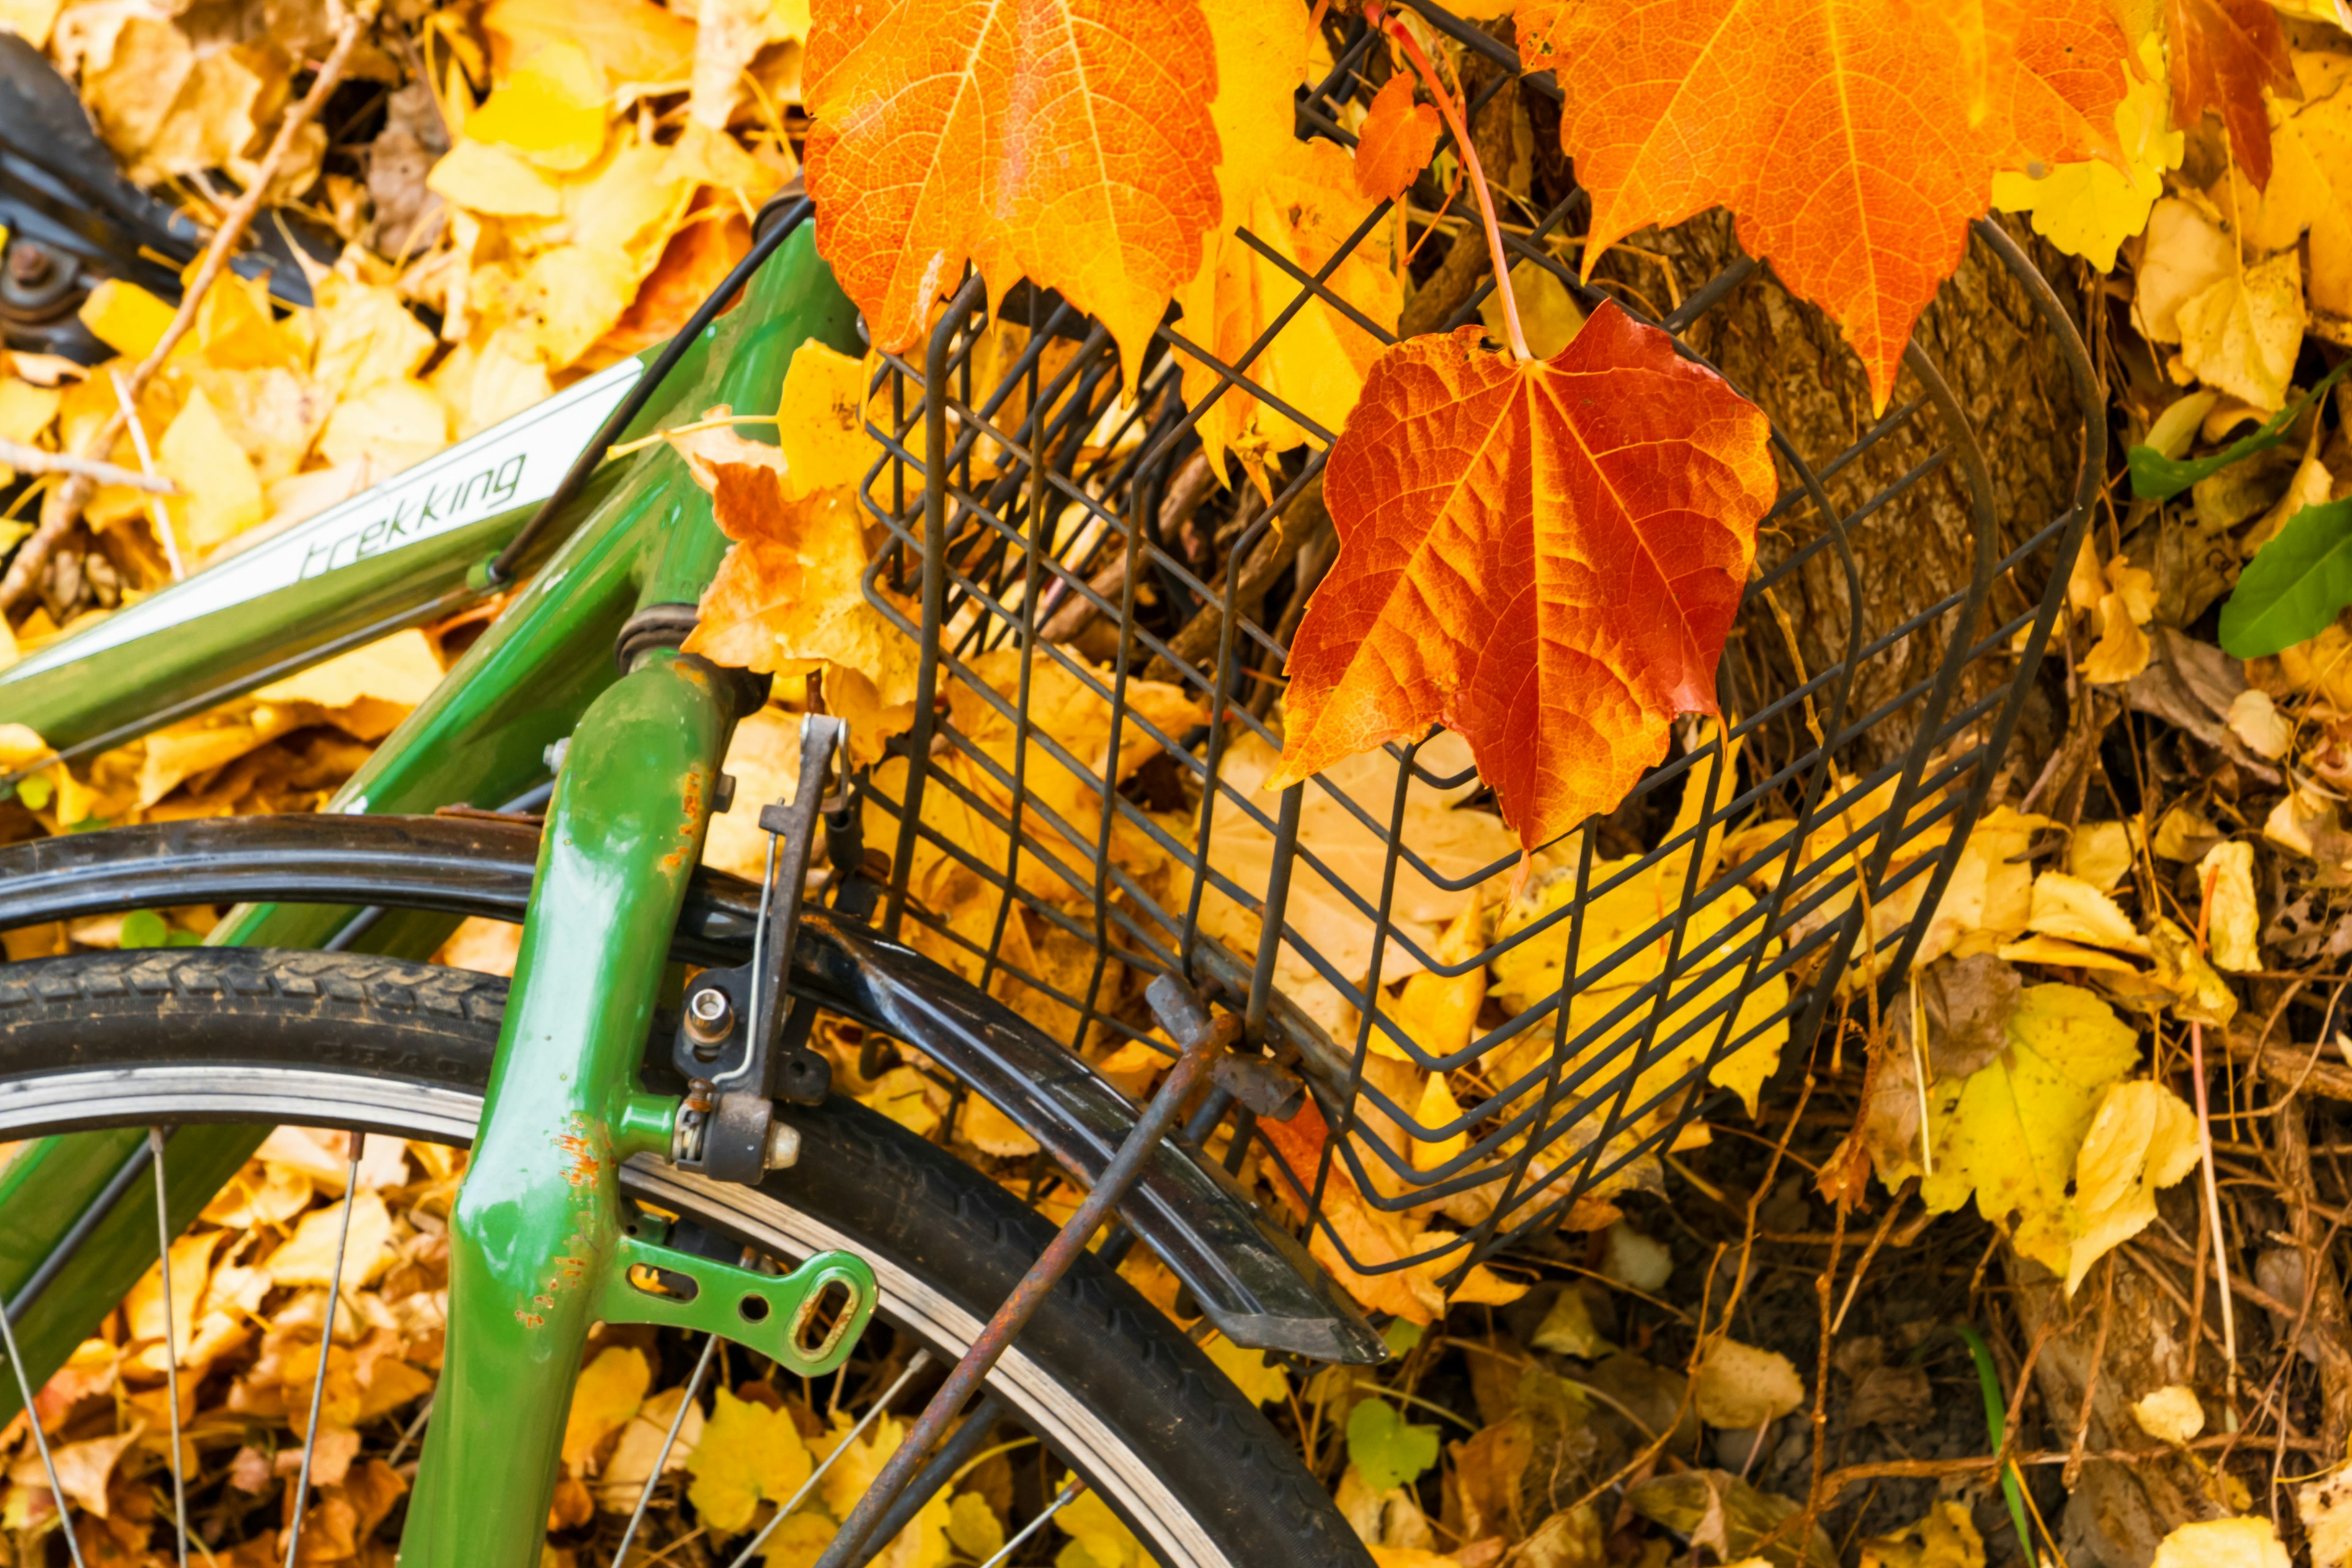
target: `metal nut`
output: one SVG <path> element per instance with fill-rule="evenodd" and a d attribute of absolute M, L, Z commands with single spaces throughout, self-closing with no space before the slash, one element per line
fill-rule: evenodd
<path fill-rule="evenodd" d="M 785 1122 L 772 1122 L 764 1140 L 763 1159 L 765 1167 L 772 1170 L 788 1168 L 796 1163 L 800 1152 L 800 1136 L 795 1127 Z"/>
<path fill-rule="evenodd" d="M 715 985 L 708 985 L 693 992 L 687 1000 L 685 1031 L 696 1047 L 695 1055 L 700 1059 L 715 1059 L 717 1049 L 731 1031 L 734 1023 L 731 1004 L 726 993 Z"/>

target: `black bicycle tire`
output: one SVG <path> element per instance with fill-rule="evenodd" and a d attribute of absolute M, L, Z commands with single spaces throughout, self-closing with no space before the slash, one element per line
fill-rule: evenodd
<path fill-rule="evenodd" d="M 0 965 L 0 1136 L 147 1121 L 254 1121 L 257 1106 L 284 1111 L 296 1078 L 313 1097 L 303 1121 L 417 1136 L 456 1138 L 487 1077 L 509 984 L 504 978 L 364 954 L 202 948 L 90 953 Z M 1165 1562 L 1274 1568 L 1307 1563 L 1370 1565 L 1369 1555 L 1293 1450 L 1209 1359 L 1123 1280 L 1087 1256 L 1039 1311 L 1015 1351 L 1115 1436 L 1130 1460 L 1178 1500 L 1201 1539 L 1171 1543 L 1110 1486 L 1103 1494 Z M 916 1290 L 894 1296 L 891 1279 L 911 1275 L 978 1325 L 1051 1238 L 1051 1225 L 975 1170 L 863 1107 L 837 1097 L 820 1109 L 786 1108 L 803 1140 L 800 1162 L 754 1190 L 708 1184 L 642 1157 L 623 1169 L 624 1186 L 774 1251 L 790 1224 L 832 1233 L 865 1253 L 885 1277 L 883 1313 L 908 1327 Z M 940 1350 L 960 1350 L 936 1305 L 917 1332 Z M 394 1104 L 408 1106 L 405 1123 L 386 1116 Z"/>

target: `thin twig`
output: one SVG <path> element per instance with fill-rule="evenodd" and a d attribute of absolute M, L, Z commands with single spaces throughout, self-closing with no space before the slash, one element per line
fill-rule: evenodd
<path fill-rule="evenodd" d="M 75 454 L 54 452 L 13 439 L 0 438 L 0 464 L 24 474 L 59 473 L 87 475 L 97 483 L 121 486 L 157 495 L 177 495 L 179 488 L 167 478 L 153 477 L 108 462 Z"/>
<path fill-rule="evenodd" d="M 246 190 L 224 215 L 168 328 L 128 379 L 129 401 L 121 404 L 85 447 L 80 458 L 86 465 L 100 464 L 128 428 L 131 406 L 193 326 L 199 309 L 259 208 L 305 127 L 340 84 L 357 45 L 373 22 L 379 0 L 357 0 L 356 9 L 341 24 L 334 46 L 304 97 L 286 114 Z M 0 585 L 0 613 L 12 608 L 31 587 L 52 551 L 77 523 L 99 480 L 89 467 L 68 471 L 67 483 L 46 499 L 40 524 L 20 547 Z"/>

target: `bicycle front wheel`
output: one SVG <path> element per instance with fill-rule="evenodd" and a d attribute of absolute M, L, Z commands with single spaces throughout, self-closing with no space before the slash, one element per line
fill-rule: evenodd
<path fill-rule="evenodd" d="M 0 1142 L 80 1129 L 236 1123 L 321 1126 L 460 1146 L 472 1139 L 509 984 L 493 976 L 361 954 L 177 948 L 11 963 L 0 972 Z M 1092 1258 L 1083 1258 L 990 1377 L 1006 1420 L 1026 1430 L 1102 1499 L 1167 1568 L 1286 1568 L 1302 1563 L 1369 1564 L 1369 1556 L 1291 1447 L 1206 1356 L 1134 1289 Z M 784 1108 L 802 1137 L 800 1162 L 756 1189 L 717 1184 L 643 1157 L 622 1169 L 623 1194 L 789 1266 L 821 1249 L 842 1248 L 868 1259 L 881 1287 L 876 1323 L 952 1362 L 1054 1234 L 1050 1224 L 981 1173 L 860 1105 L 837 1100 L 819 1109 Z M 155 1545 L 174 1531 L 169 1505 L 156 1510 Z"/>

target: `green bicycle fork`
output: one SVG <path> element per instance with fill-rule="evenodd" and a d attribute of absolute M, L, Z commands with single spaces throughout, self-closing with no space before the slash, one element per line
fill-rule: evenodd
<path fill-rule="evenodd" d="M 553 797 L 474 1161 L 451 1218 L 449 1345 L 401 1556 L 404 1568 L 476 1568 L 536 1562 L 556 1480 L 565 1408 L 593 1322 L 657 1321 L 720 1330 L 811 1375 L 839 1364 L 875 1300 L 871 1271 L 846 1254 L 822 1255 L 782 1280 L 688 1258 L 625 1236 L 615 1168 L 634 1153 L 667 1153 L 677 1101 L 640 1093 L 635 1079 L 656 999 L 664 953 L 700 847 L 731 718 L 732 690 L 708 665 L 664 652 L 650 656 L 591 705 L 575 732 Z M 804 1303 L 836 1280 L 852 1292 L 854 1323 L 811 1356 L 795 1342 Z M 693 1279 L 691 1303 L 640 1288 L 640 1268 Z"/>

